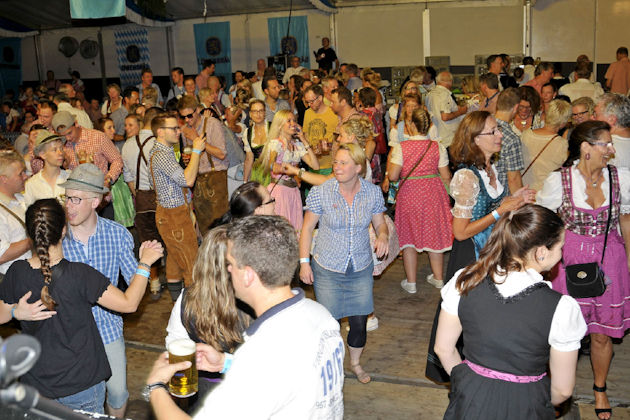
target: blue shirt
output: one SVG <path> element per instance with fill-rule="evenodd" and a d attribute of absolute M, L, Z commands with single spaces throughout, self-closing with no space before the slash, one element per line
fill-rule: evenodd
<path fill-rule="evenodd" d="M 368 230 L 373 215 L 386 211 L 383 195 L 379 187 L 359 177 L 361 185 L 350 207 L 339 191 L 339 182 L 334 178 L 321 185 L 312 188 L 306 200 L 308 210 L 319 216 L 319 230 L 315 242 L 313 257 L 319 265 L 328 270 L 340 273 L 345 273 L 350 262 L 355 271 L 359 271 L 368 267 L 373 262 Z"/>
<path fill-rule="evenodd" d="M 182 188 L 187 187 L 184 171 L 177 161 L 172 146 L 167 146 L 155 140 L 150 156 L 150 170 L 149 177 L 151 186 L 155 183 L 154 188 L 156 192 L 158 204 L 164 208 L 175 208 L 186 204 L 186 200 Z"/>
<path fill-rule="evenodd" d="M 97 226 L 95 231 L 88 240 L 87 246 L 73 238 L 72 231 L 69 227 L 62 244 L 64 256 L 68 261 L 85 263 L 97 270 L 109 279 L 113 286 L 117 286 L 120 271 L 128 285 L 134 275 L 137 267 L 137 262 L 134 256 L 134 244 L 132 235 L 125 227 L 116 222 L 106 219 L 97 216 Z M 104 344 L 108 344 L 122 337 L 123 333 L 123 321 L 119 313 L 94 305 L 92 311 L 95 321 Z"/>

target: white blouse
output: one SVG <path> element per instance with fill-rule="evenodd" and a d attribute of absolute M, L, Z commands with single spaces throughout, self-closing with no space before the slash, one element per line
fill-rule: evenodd
<path fill-rule="evenodd" d="M 567 352 L 578 350 L 580 346 L 580 342 L 586 333 L 587 327 L 580 308 L 575 299 L 564 294 L 560 299 L 554 313 L 548 338 L 549 345 L 559 351 Z M 510 272 L 505 276 L 495 277 L 495 284 L 500 294 L 505 298 L 516 295 L 528 287 L 542 281 L 551 288 L 551 283 L 543 280 L 542 276 L 532 268 L 522 272 Z M 460 299 L 460 295 L 455 282 L 464 269 L 460 269 L 454 276 L 441 290 L 442 300 L 441 309 L 450 314 L 457 316 Z"/>
<path fill-rule="evenodd" d="M 450 185 L 450 194 L 455 201 L 455 205 L 451 211 L 454 217 L 461 218 L 471 218 L 473 209 L 476 203 L 480 188 L 479 179 L 471 169 L 464 168 L 457 171 L 452 178 Z M 504 186 L 500 183 L 495 165 L 490 166 L 495 174 L 496 184 L 496 189 L 490 185 L 490 180 L 485 170 L 478 170 L 489 196 L 494 199 L 500 196 L 504 190 Z"/>
<path fill-rule="evenodd" d="M 541 190 L 536 194 L 536 203 L 556 212 L 562 203 L 562 180 L 560 171 L 553 171 L 546 179 Z M 576 207 L 586 209 L 591 209 L 591 206 L 586 202 L 587 198 L 585 191 L 586 189 L 586 182 L 580 172 L 576 167 L 577 163 L 571 167 L 572 182 L 573 202 Z M 617 168 L 620 186 L 621 204 L 621 213 L 626 214 L 630 213 L 630 169 L 626 168 Z M 602 206 L 608 205 L 610 199 L 609 194 L 608 179 L 609 177 L 607 168 L 602 168 L 603 180 L 601 187 L 605 200 Z"/>
<path fill-rule="evenodd" d="M 402 166 L 403 162 L 402 148 L 400 143 L 396 142 L 392 144 L 390 141 L 391 146 L 390 157 L 390 162 L 397 165 Z M 431 140 L 437 143 L 439 150 L 439 159 L 438 166 L 439 168 L 443 167 L 448 166 L 449 162 L 448 153 L 442 144 L 434 140 Z M 419 135 L 415 136 L 411 136 L 406 140 L 426 140 L 431 138 L 428 136 Z"/>

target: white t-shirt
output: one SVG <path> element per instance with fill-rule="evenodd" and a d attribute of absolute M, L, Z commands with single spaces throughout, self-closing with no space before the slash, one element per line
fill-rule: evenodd
<path fill-rule="evenodd" d="M 548 340 L 549 345 L 556 350 L 566 352 L 580 349 L 580 342 L 586 333 L 587 327 L 579 306 L 575 299 L 564 294 L 558 303 L 552 319 Z M 495 277 L 495 284 L 500 294 L 505 298 L 516 295 L 531 285 L 542 282 L 551 288 L 551 283 L 543 280 L 542 276 L 532 268 L 522 272 L 510 272 L 507 276 Z M 442 300 L 441 309 L 452 315 L 458 315 L 458 308 L 460 300 L 460 294 L 456 287 L 456 280 L 464 269 L 460 269 L 448 283 L 441 289 Z"/>
<path fill-rule="evenodd" d="M 234 354 L 232 366 L 226 375 L 224 381 L 207 396 L 195 415 L 194 419 L 284 419 L 288 420 L 303 419 L 343 419 L 343 389 L 344 376 L 343 363 L 345 348 L 339 330 L 339 324 L 321 304 L 305 298 L 302 289 L 293 290 L 294 297 L 271 308 L 250 325 L 245 334 L 245 342 Z"/>
<path fill-rule="evenodd" d="M 427 107 L 432 119 L 433 124 L 437 127 L 438 132 L 438 136 L 441 142 L 445 147 L 449 147 L 459 124 L 464 117 L 463 115 L 448 121 L 443 121 L 441 117 L 441 113 L 450 113 L 457 111 L 458 107 L 449 90 L 443 86 L 437 85 L 427 96 Z"/>
<path fill-rule="evenodd" d="M 3 226 L 0 230 L 0 255 L 2 255 L 7 251 L 11 244 L 26 239 L 26 231 L 20 222 L 12 215 L 2 208 L 0 208 L 0 226 Z M 26 206 L 24 198 L 21 194 L 16 194 L 13 200 L 6 202 L 1 198 L 3 204 L 24 221 Z M 0 265 L 0 273 L 5 274 L 9 267 L 15 261 L 30 258 L 32 255 L 30 250 L 17 258 Z"/>
<path fill-rule="evenodd" d="M 125 182 L 136 182 L 136 190 L 152 190 L 150 180 L 151 174 L 147 164 L 141 158 L 140 165 L 140 181 L 136 180 L 137 170 L 137 165 L 139 153 L 139 147 L 138 147 L 135 136 L 127 139 L 123 145 L 121 153 L 124 165 L 123 168 L 123 177 Z M 154 138 L 148 140 L 143 149 L 147 163 L 150 163 L 151 151 L 155 141 Z M 153 137 L 152 131 L 143 129 L 139 133 L 139 139 L 141 146 L 149 137 Z"/>
<path fill-rule="evenodd" d="M 615 134 L 611 134 L 613 145 L 615 149 L 615 153 L 614 157 L 610 161 L 610 163 L 618 168 L 626 168 L 630 169 L 630 138 L 626 137 L 622 137 Z"/>
<path fill-rule="evenodd" d="M 25 182 L 25 189 L 24 198 L 26 206 L 29 206 L 39 199 L 54 198 L 61 200 L 65 193 L 65 188 L 59 185 L 66 181 L 70 174 L 70 172 L 62 169 L 56 180 L 54 190 L 50 185 L 43 177 L 43 171 L 40 171 L 34 175 Z"/>

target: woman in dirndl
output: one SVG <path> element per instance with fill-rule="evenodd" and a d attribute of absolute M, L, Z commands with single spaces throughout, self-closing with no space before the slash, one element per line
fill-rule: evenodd
<path fill-rule="evenodd" d="M 456 273 L 453 279 L 441 291 L 443 299 L 435 346 L 435 350 L 451 380 L 449 404 L 443 419 L 524 420 L 555 420 L 555 407 L 572 395 L 575 382 L 577 359 L 580 342 L 587 328 L 576 300 L 552 290 L 549 283 L 544 281 L 541 273 L 552 269 L 561 258 L 564 239 L 564 223 L 555 213 L 541 206 L 529 204 L 503 215 L 497 223 L 477 261 Z M 464 338 L 463 361 L 456 344 L 461 334 Z"/>
<path fill-rule="evenodd" d="M 553 280 L 554 289 L 567 295 L 565 266 L 573 264 L 600 262 L 606 246 L 602 268 L 609 282 L 603 296 L 578 299 L 590 336 L 590 356 L 594 376 L 595 410 L 599 420 L 611 419 L 612 413 L 606 392 L 606 381 L 613 354 L 612 338 L 622 338 L 630 327 L 630 275 L 628 269 L 628 247 L 619 231 L 627 234 L 630 230 L 630 224 L 627 216 L 630 212 L 630 171 L 626 168 L 618 168 L 606 164 L 615 152 L 608 123 L 599 121 L 586 121 L 576 126 L 571 134 L 570 141 L 569 158 L 561 170 L 550 174 L 537 196 L 537 203 L 557 212 L 566 226 L 566 242 L 561 263 Z M 610 211 L 611 215 L 607 241 L 605 237 Z"/>

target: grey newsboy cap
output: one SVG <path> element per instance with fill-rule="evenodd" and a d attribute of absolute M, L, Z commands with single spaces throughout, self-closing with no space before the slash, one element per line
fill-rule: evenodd
<path fill-rule="evenodd" d="M 65 143 L 65 138 L 51 132 L 47 130 L 40 130 L 37 135 L 34 144 L 34 155 L 37 156 L 43 149 L 45 145 L 53 141 L 59 140 L 63 143 Z"/>
<path fill-rule="evenodd" d="M 61 111 L 56 113 L 53 117 L 52 121 L 52 125 L 55 131 L 59 132 L 59 127 L 64 127 L 65 129 L 69 128 L 74 125 L 76 119 L 74 115 L 67 111 Z"/>
<path fill-rule="evenodd" d="M 105 194 L 109 192 L 108 188 L 104 186 L 104 175 L 98 167 L 91 163 L 84 163 L 75 168 L 71 173 L 68 179 L 63 183 L 60 186 L 67 189 Z"/>

